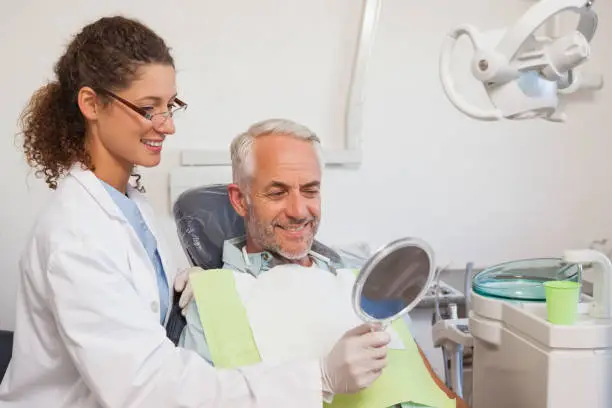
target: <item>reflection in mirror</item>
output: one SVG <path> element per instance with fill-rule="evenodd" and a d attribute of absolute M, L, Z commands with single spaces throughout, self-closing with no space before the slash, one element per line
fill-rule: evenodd
<path fill-rule="evenodd" d="M 362 313 L 371 319 L 386 320 L 397 316 L 408 308 L 412 308 L 426 290 L 433 272 L 431 255 L 426 248 L 409 241 L 397 241 L 380 251 L 382 255 L 373 257 L 364 267 L 364 271 L 367 275 L 360 292 L 359 305 Z"/>

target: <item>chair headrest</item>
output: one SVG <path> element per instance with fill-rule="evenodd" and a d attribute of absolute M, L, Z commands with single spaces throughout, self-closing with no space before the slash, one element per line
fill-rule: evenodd
<path fill-rule="evenodd" d="M 226 184 L 216 184 L 191 189 L 184 192 L 177 199 L 173 207 L 174 216 L 180 242 L 192 265 L 201 267 L 205 269 L 214 269 L 222 267 L 223 244 L 225 240 L 245 235 L 244 220 L 236 213 L 229 200 Z"/>

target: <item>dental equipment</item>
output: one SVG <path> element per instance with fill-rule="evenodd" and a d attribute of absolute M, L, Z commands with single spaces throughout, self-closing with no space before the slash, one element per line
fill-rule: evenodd
<path fill-rule="evenodd" d="M 439 299 L 436 295 L 435 302 L 435 318 L 432 324 L 434 346 L 441 348 L 444 364 L 444 372 L 445 382 L 449 388 L 453 390 L 459 396 L 465 399 L 463 382 L 464 364 L 464 350 L 469 349 L 473 347 L 472 339 L 468 332 L 468 322 L 466 318 L 459 319 L 456 304 L 452 303 L 448 305 L 448 312 L 446 316 L 442 317 L 440 311 Z M 472 276 L 474 264 L 470 261 L 466 266 L 464 285 L 465 308 L 469 311 L 469 294 L 471 289 Z M 451 338 L 446 338 L 445 335 L 451 333 Z"/>
<path fill-rule="evenodd" d="M 434 325 L 438 322 L 444 319 L 453 319 L 457 313 L 456 304 L 452 303 L 447 306 L 447 313 L 443 316 L 441 311 L 439 297 L 441 289 L 440 285 L 442 272 L 448 267 L 448 264 L 445 268 L 441 268 L 437 271 L 434 296 L 434 313 L 432 321 L 432 325 Z M 451 389 L 455 389 L 452 384 L 453 376 L 451 376 L 449 369 L 449 363 L 452 365 L 451 359 L 449 359 L 449 347 L 442 347 L 442 359 L 444 366 L 444 376 L 445 384 Z M 457 394 L 461 397 L 463 395 Z M 454 306 L 454 309 L 450 306 Z M 454 310 L 455 314 L 452 313 Z"/>
<path fill-rule="evenodd" d="M 509 262 L 486 269 L 476 274 L 472 284 L 468 324 L 470 329 L 465 332 L 458 327 L 466 321 L 442 320 L 433 327 L 434 342 L 448 347 L 473 343 L 473 373 L 472 408 L 548 407 L 561 408 L 579 407 L 600 408 L 609 407 L 612 402 L 612 389 L 608 386 L 612 381 L 612 264 L 604 254 L 593 250 L 565 251 L 564 258 L 533 259 Z M 594 269 L 593 296 L 582 293 L 578 307 L 578 319 L 573 325 L 558 325 L 550 323 L 547 318 L 547 308 L 543 282 L 554 280 L 582 282 L 582 272 L 584 268 Z M 460 384 L 461 379 L 453 379 L 453 384 Z M 458 375 L 455 370 L 450 375 Z"/>
<path fill-rule="evenodd" d="M 530 8 L 516 23 L 507 29 L 479 32 L 476 27 L 469 25 L 458 26 L 451 31 L 444 42 L 439 62 L 440 78 L 446 96 L 456 108 L 471 118 L 487 121 L 500 120 L 504 118 L 516 120 L 538 118 L 559 122 L 565 121 L 565 115 L 558 110 L 559 100 L 558 93 L 571 93 L 581 88 L 600 89 L 603 85 L 602 79 L 591 81 L 575 69 L 589 59 L 591 42 L 597 27 L 597 14 L 591 9 L 595 0 L 541 0 Z M 484 109 L 474 105 L 459 93 L 452 78 L 450 64 L 456 42 L 463 34 L 469 38 L 475 51 L 471 64 L 472 75 L 481 82 L 494 108 Z M 576 31 L 557 38 L 538 36 L 534 32 L 549 21 L 554 21 L 558 14 L 565 11 L 573 11 L 579 14 L 580 18 Z"/>

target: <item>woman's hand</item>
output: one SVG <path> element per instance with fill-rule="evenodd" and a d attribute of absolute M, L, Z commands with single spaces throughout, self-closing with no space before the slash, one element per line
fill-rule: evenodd
<path fill-rule="evenodd" d="M 181 309 L 181 314 L 185 316 L 188 304 L 194 299 L 194 295 L 192 287 L 189 278 L 192 273 L 198 273 L 204 270 L 199 267 L 192 267 L 183 270 L 176 275 L 174 282 L 174 290 L 181 293 L 179 300 L 179 306 Z"/>

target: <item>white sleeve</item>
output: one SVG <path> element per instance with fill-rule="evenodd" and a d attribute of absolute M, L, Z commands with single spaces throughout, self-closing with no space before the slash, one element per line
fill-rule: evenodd
<path fill-rule="evenodd" d="M 285 364 L 281 366 L 260 364 L 235 370 L 215 370 L 194 352 L 175 347 L 165 334 L 155 315 L 146 306 L 132 285 L 105 251 L 81 242 L 73 247 L 56 252 L 51 258 L 47 273 L 48 301 L 55 318 L 58 331 L 76 368 L 101 405 L 105 407 L 183 407 L 187 408 L 232 407 L 248 408 L 261 407 L 289 407 L 318 408 L 322 406 L 322 396 L 319 363 L 315 361 Z"/>

